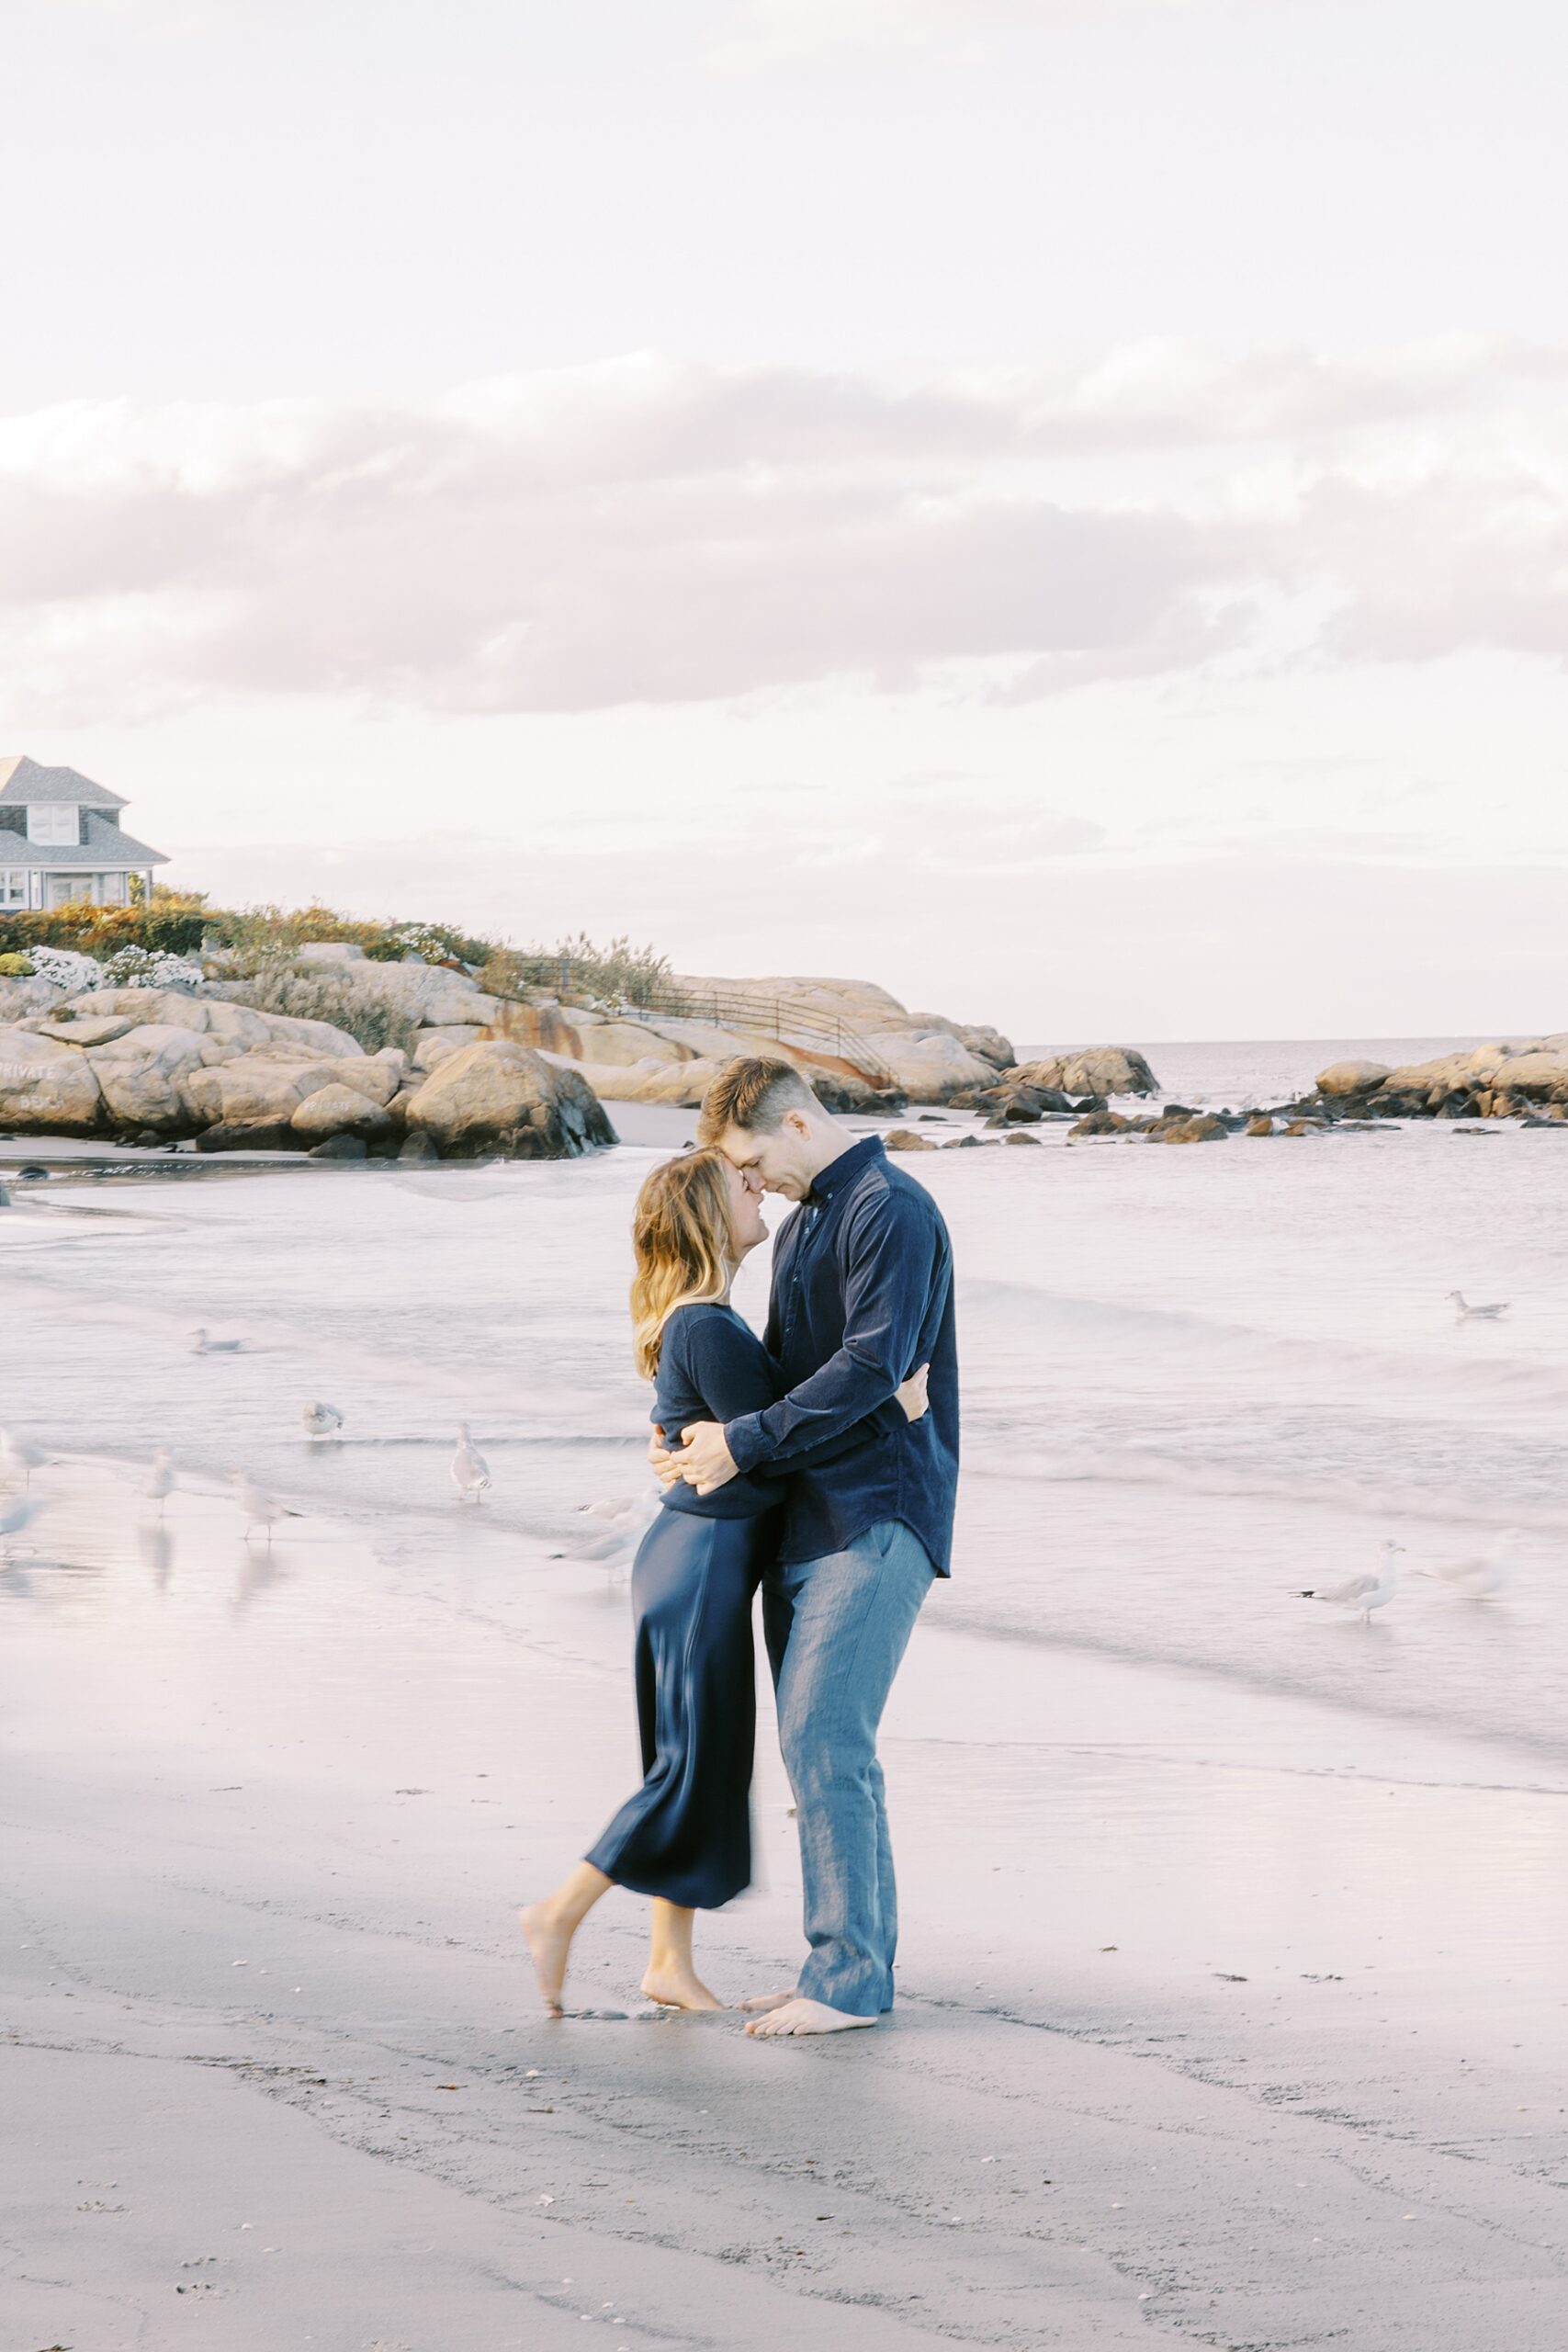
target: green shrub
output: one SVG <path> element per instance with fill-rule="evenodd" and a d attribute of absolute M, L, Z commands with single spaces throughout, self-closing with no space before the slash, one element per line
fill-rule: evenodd
<path fill-rule="evenodd" d="M 25 953 L 0 953 L 0 978 L 16 978 L 32 977 L 34 968 Z"/>

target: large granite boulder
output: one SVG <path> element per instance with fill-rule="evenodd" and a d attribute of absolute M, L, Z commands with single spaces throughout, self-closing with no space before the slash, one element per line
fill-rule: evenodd
<path fill-rule="evenodd" d="M 1495 1084 L 1532 1100 L 1562 1099 L 1558 1091 L 1568 1084 L 1568 1042 L 1558 1046 L 1544 1042 L 1539 1048 L 1511 1052 L 1497 1071 Z"/>
<path fill-rule="evenodd" d="M 104 1114 L 99 1080 L 85 1054 L 73 1046 L 10 1025 L 0 1027 L 0 1130 L 27 1134 L 87 1135 L 98 1130 Z"/>
<path fill-rule="evenodd" d="M 30 1015 L 46 1012 L 62 1001 L 65 991 L 39 977 L 0 977 L 0 1024 L 9 1024 Z"/>
<path fill-rule="evenodd" d="M 1340 1097 L 1374 1092 L 1386 1084 L 1391 1074 L 1387 1066 L 1369 1060 L 1351 1058 L 1333 1064 L 1318 1074 L 1315 1083 L 1322 1093 L 1335 1097 Z"/>
<path fill-rule="evenodd" d="M 389 1109 L 361 1090 L 358 1085 L 333 1080 L 306 1095 L 290 1115 L 290 1129 L 312 1145 L 335 1135 L 355 1136 L 368 1143 L 400 1134 L 400 1125 Z"/>
<path fill-rule="evenodd" d="M 700 1104 L 709 1084 L 727 1065 L 724 1061 L 701 1059 L 668 1064 L 649 1060 L 637 1065 L 572 1063 L 552 1055 L 540 1055 L 560 1071 L 576 1070 L 600 1101 L 651 1102 L 694 1108 Z"/>
<path fill-rule="evenodd" d="M 136 1026 L 85 1050 L 100 1088 L 106 1114 L 116 1125 L 131 1130 L 182 1131 L 191 1126 L 197 1116 L 186 1083 L 193 1072 L 204 1069 L 202 1035 L 187 1027 L 155 1023 Z"/>
<path fill-rule="evenodd" d="M 487 1025 L 500 1008 L 500 1001 L 486 994 L 467 975 L 445 967 L 409 963 L 389 963 L 369 959 L 349 959 L 330 964 L 331 976 L 366 997 L 387 1002 L 417 1026 Z"/>
<path fill-rule="evenodd" d="M 210 1024 L 209 1001 L 182 990 L 129 986 L 121 988 L 98 988 L 76 994 L 69 1000 L 68 1010 L 73 1018 L 113 1016 L 127 1018 L 137 1025 L 152 1024 L 206 1032 Z"/>
<path fill-rule="evenodd" d="M 410 1128 L 427 1134 L 446 1155 L 499 1151 L 519 1157 L 567 1157 L 616 1139 L 599 1101 L 577 1073 L 505 1039 L 473 1045 L 446 1058 L 425 1080 L 406 1106 Z"/>
<path fill-rule="evenodd" d="M 300 1102 L 310 1093 L 340 1080 L 353 1083 L 352 1069 L 341 1068 L 343 1057 L 288 1061 L 268 1048 L 209 1067 L 192 1069 L 185 1079 L 185 1091 L 195 1115 L 205 1123 L 241 1125 L 260 1123 L 288 1123 Z"/>
<path fill-rule="evenodd" d="M 599 1065 L 632 1066 L 649 1061 L 672 1065 L 700 1057 L 720 1058 L 755 1050 L 754 1044 L 745 1041 L 728 1042 L 721 1034 L 694 1023 L 662 1020 L 657 1026 L 633 1021 L 602 1023 L 585 1031 L 582 1057 Z"/>
<path fill-rule="evenodd" d="M 19 1024 L 34 1034 L 84 1049 L 107 1043 L 131 1032 L 138 1024 L 133 1015 L 87 1014 L 77 1017 L 73 1007 L 64 1005 L 57 1012 L 31 1016 Z M 184 1035 L 196 1034 L 186 1030 Z"/>
<path fill-rule="evenodd" d="M 1064 1054 L 1012 1067 L 1006 1075 L 1010 1081 L 1057 1090 L 1078 1096 L 1151 1095 L 1159 1091 L 1157 1080 L 1145 1058 L 1137 1049 L 1108 1046 Z"/>
<path fill-rule="evenodd" d="M 938 1014 L 912 1013 L 908 1016 L 910 1035 L 944 1034 L 953 1038 L 978 1059 L 987 1064 L 994 1073 L 1014 1066 L 1017 1057 L 1010 1043 L 997 1030 L 989 1025 L 957 1023 Z M 880 1027 L 885 1032 L 886 1025 L 885 1018 Z"/>
<path fill-rule="evenodd" d="M 362 1058 L 364 1050 L 353 1036 L 327 1022 L 266 1012 L 259 1016 L 265 1023 L 268 1035 L 267 1044 L 250 1050 L 273 1054 L 281 1058 Z"/>
<path fill-rule="evenodd" d="M 486 1026 L 478 1024 L 456 1024 L 419 1030 L 412 1047 L 412 1066 L 415 1070 L 428 1074 L 454 1053 L 486 1040 L 491 1033 Z"/>
<path fill-rule="evenodd" d="M 920 1037 L 899 1031 L 871 1032 L 865 1039 L 891 1075 L 892 1083 L 914 1103 L 947 1102 L 953 1093 L 993 1084 L 998 1075 L 996 1068 L 969 1051 L 956 1037 L 943 1032 L 933 1032 Z"/>

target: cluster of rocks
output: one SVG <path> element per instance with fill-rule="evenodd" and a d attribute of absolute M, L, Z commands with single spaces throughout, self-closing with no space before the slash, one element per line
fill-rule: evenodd
<path fill-rule="evenodd" d="M 1360 1060 L 1339 1062 L 1319 1073 L 1310 1107 L 1319 1117 L 1479 1119 L 1517 1117 L 1554 1125 L 1568 1123 L 1568 1033 L 1558 1033 L 1525 1042 L 1489 1044 L 1440 1056 L 1424 1063 L 1393 1067 Z"/>
<path fill-rule="evenodd" d="M 420 1028 L 412 1053 L 395 1046 L 366 1054 L 351 1034 L 329 1023 L 252 1009 L 219 982 L 190 989 L 100 989 L 67 995 L 39 980 L 0 981 L 0 1129 L 14 1134 L 94 1136 L 148 1145 L 191 1141 L 198 1150 L 295 1149 L 332 1158 L 568 1157 L 616 1140 L 598 1099 L 579 1076 L 477 1021 Z M 470 1011 L 477 989 L 453 1002 L 445 984 L 455 977 L 420 967 L 414 989 L 435 1009 Z M 365 972 L 394 974 L 411 967 L 366 966 Z"/>
<path fill-rule="evenodd" d="M 866 981 L 789 977 L 716 978 L 680 974 L 671 984 L 691 1008 L 685 1013 L 599 1005 L 532 989 L 502 1014 L 506 1028 L 540 1050 L 570 1060 L 604 1101 L 644 1101 L 694 1108 L 717 1073 L 735 1057 L 765 1054 L 794 1063 L 830 1110 L 893 1113 L 911 1103 L 941 1104 L 965 1089 L 990 1085 L 1014 1060 L 1013 1047 L 996 1029 L 907 1011 L 890 993 Z"/>

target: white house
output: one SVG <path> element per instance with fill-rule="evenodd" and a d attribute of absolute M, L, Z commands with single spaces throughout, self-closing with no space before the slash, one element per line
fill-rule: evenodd
<path fill-rule="evenodd" d="M 130 876 L 139 875 L 150 899 L 154 868 L 169 862 L 164 855 L 124 833 L 118 819 L 125 801 L 69 767 L 46 767 L 24 755 L 0 758 L 0 916 L 21 910 L 52 910 L 78 899 L 110 907 L 128 903 Z"/>

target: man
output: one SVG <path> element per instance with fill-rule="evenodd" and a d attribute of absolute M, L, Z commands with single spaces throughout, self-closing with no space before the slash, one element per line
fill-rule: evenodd
<path fill-rule="evenodd" d="M 815 2034 L 872 2025 L 893 2006 L 896 1894 L 876 1734 L 891 1685 L 933 1575 L 948 1575 L 958 1455 L 958 1387 L 950 1239 L 930 1193 L 888 1162 L 879 1136 L 854 1141 L 789 1063 L 750 1057 L 731 1063 L 707 1091 L 698 1134 L 761 1187 L 799 1204 L 775 1239 L 767 1342 L 790 1385 L 779 1403 L 726 1424 L 696 1423 L 658 1467 L 706 1491 L 780 1454 L 842 1434 L 885 1402 L 918 1365 L 930 1364 L 930 1409 L 919 1420 L 866 1437 L 828 1465 L 793 1476 L 779 1562 L 763 1586 L 764 1626 L 774 1676 L 782 1750 L 797 1803 L 809 1954 L 795 1989 L 742 2004 L 759 2014 L 747 2030 L 758 2036 Z"/>

